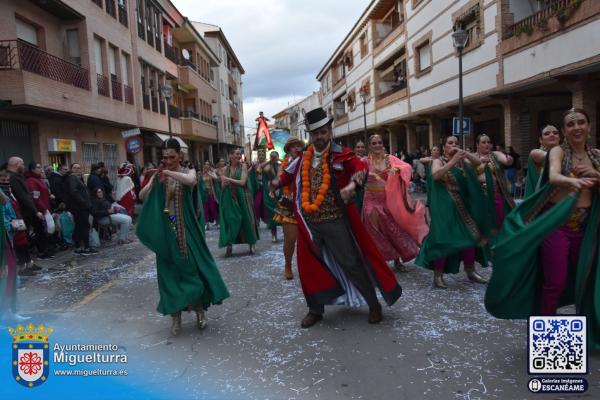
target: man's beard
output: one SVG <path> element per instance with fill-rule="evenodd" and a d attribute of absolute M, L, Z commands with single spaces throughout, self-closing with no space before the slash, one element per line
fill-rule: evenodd
<path fill-rule="evenodd" d="M 327 145 L 328 141 L 329 140 L 318 140 L 313 143 L 315 147 L 318 151 L 320 151 L 324 150 Z"/>

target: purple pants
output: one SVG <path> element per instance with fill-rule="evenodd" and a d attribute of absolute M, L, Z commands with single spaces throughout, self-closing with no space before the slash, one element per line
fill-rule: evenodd
<path fill-rule="evenodd" d="M 543 268 L 543 283 L 541 313 L 544 315 L 555 315 L 562 295 L 566 286 L 569 270 L 569 265 L 575 266 L 577 262 L 579 252 L 584 234 L 584 229 L 574 230 L 566 226 L 562 226 L 545 238 L 541 247 L 541 256 Z"/>
<path fill-rule="evenodd" d="M 499 229 L 500 228 L 502 224 L 504 215 L 503 216 L 504 208 L 504 201 L 502 196 L 500 192 L 496 192 L 494 196 L 494 199 L 496 211 L 496 225 Z"/>
<path fill-rule="evenodd" d="M 471 247 L 461 251 L 461 258 L 463 262 L 465 267 L 470 267 L 474 266 L 476 253 L 475 247 Z M 442 273 L 444 270 L 446 262 L 446 257 L 435 260 L 433 264 L 435 272 Z"/>
<path fill-rule="evenodd" d="M 204 218 L 206 223 L 210 222 L 214 222 L 218 225 L 219 221 L 219 217 L 218 204 L 213 194 L 210 194 L 207 199 L 207 201 L 203 203 L 204 211 Z"/>
<path fill-rule="evenodd" d="M 261 220 L 265 223 L 267 223 L 267 216 L 265 207 L 264 202 L 263 193 L 263 189 L 260 185 L 259 188 L 255 194 L 253 199 L 255 215 L 257 220 Z"/>

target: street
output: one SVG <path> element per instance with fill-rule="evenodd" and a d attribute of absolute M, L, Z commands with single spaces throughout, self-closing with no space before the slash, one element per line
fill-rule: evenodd
<path fill-rule="evenodd" d="M 113 398 L 138 398 L 137 390 L 153 394 L 158 398 L 243 399 L 482 399 L 486 398 L 517 399 L 534 397 L 527 389 L 526 321 L 497 320 L 486 313 L 483 304 L 485 286 L 470 283 L 463 274 L 447 276 L 448 290 L 433 290 L 431 284 L 432 272 L 410 265 L 407 273 L 395 273 L 405 290 L 398 304 L 384 308 L 384 321 L 378 325 L 367 325 L 367 309 L 328 307 L 323 321 L 310 329 L 301 329 L 299 325 L 306 308 L 297 277 L 292 281 L 284 281 L 281 242 L 271 244 L 269 232 L 263 226 L 256 256 L 248 256 L 246 246 L 234 246 L 234 257 L 224 258 L 224 249 L 217 249 L 218 229 L 207 231 L 207 240 L 231 294 L 224 304 L 208 309 L 209 325 L 204 331 L 196 330 L 194 313 L 183 313 L 183 330 L 179 337 L 169 336 L 170 318 L 159 315 L 155 310 L 158 300 L 154 256 L 136 240 L 127 245 L 104 244 L 98 255 L 83 258 L 63 253 L 55 259 L 38 262 L 46 268 L 37 276 L 23 279 L 18 294 L 19 312 L 36 324 L 43 323 L 55 329 L 57 338 L 51 340 L 69 343 L 114 343 L 127 351 L 130 377 L 114 378 L 130 385 L 130 392 L 115 393 Z M 598 355 L 590 355 L 589 389 L 585 397 L 593 397 L 599 393 L 600 362 Z M 53 382 L 70 379 L 53 376 Z"/>

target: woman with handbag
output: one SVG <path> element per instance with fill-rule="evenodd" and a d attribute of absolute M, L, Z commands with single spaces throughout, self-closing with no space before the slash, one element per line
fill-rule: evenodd
<path fill-rule="evenodd" d="M 5 167 L 0 167 L 0 190 L 3 192 L 3 196 L 8 199 L 15 215 L 9 221 L 13 233 L 12 240 L 13 247 L 17 260 L 18 276 L 31 276 L 36 275 L 36 271 L 42 268 L 33 263 L 31 255 L 29 252 L 29 242 L 27 232 L 27 228 L 21 214 L 21 210 L 18 202 L 12 193 L 9 181 L 9 176 Z"/>
<path fill-rule="evenodd" d="M 28 189 L 32 195 L 34 203 L 38 211 L 44 215 L 44 222 L 45 234 L 47 240 L 47 234 L 54 234 L 54 223 L 50 213 L 51 207 L 51 195 L 49 189 L 42 179 L 46 177 L 40 163 L 32 162 L 28 165 L 28 170 L 25 174 L 25 181 Z M 42 259 L 54 257 L 54 250 L 48 245 L 45 252 L 38 257 Z"/>

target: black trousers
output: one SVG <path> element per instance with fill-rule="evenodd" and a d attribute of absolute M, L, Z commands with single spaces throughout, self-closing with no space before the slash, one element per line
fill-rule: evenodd
<path fill-rule="evenodd" d="M 323 249 L 326 248 L 338 264 L 349 281 L 356 287 L 370 307 L 379 305 L 379 303 L 373 285 L 363 264 L 362 257 L 356 245 L 348 224 L 340 219 L 332 222 L 314 223 L 307 222 L 308 227 L 313 236 L 313 241 L 321 259 L 324 259 L 323 254 Z M 310 307 L 311 312 L 317 314 L 323 314 L 324 310 L 324 305 Z"/>
<path fill-rule="evenodd" d="M 89 221 L 89 212 L 86 210 L 71 210 L 74 220 L 75 227 L 73 233 L 73 239 L 75 248 L 80 248 L 82 243 L 84 248 L 90 248 L 89 239 L 90 224 Z"/>
<path fill-rule="evenodd" d="M 34 217 L 29 217 L 25 219 L 26 225 L 32 227 L 35 233 L 34 242 L 38 252 L 38 254 L 42 254 L 46 252 L 46 247 L 47 249 L 46 243 L 47 243 L 45 227 L 44 222 L 36 216 L 32 216 Z"/>

